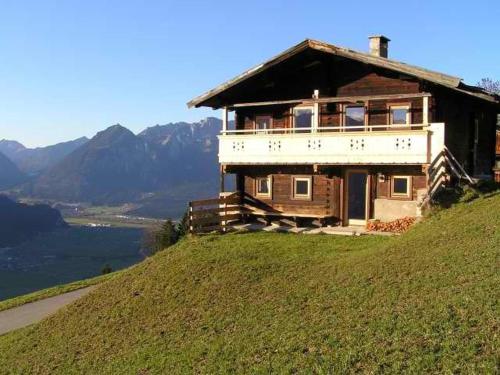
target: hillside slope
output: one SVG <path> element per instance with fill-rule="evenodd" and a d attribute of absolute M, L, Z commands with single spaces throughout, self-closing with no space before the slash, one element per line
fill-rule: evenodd
<path fill-rule="evenodd" d="M 15 165 L 13 162 L 0 152 L 0 190 L 10 188 L 24 181 L 26 177 Z"/>
<path fill-rule="evenodd" d="M 58 228 L 63 228 L 67 226 L 59 211 L 43 204 L 29 205 L 15 202 L 5 196 L 0 195 L 0 248 L 15 245 L 27 241 L 39 233 L 50 232 Z"/>
<path fill-rule="evenodd" d="M 399 237 L 342 237 L 262 233 L 196 237 L 185 240 L 104 284 L 91 294 L 38 325 L 0 337 L 0 368 L 15 373 L 119 373 L 142 374 L 177 373 L 284 373 L 309 371 L 323 373 L 367 372 L 372 373 L 438 373 L 467 372 L 492 373 L 497 370 L 499 349 L 499 316 L 500 194 L 442 212 Z"/>

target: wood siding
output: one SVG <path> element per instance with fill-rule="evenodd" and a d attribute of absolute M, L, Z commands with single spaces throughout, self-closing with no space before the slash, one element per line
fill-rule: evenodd
<path fill-rule="evenodd" d="M 341 179 L 335 176 L 331 176 L 324 174 L 314 174 L 310 166 L 298 167 L 271 167 L 263 168 L 255 167 L 250 171 L 244 173 L 240 173 L 243 186 L 240 187 L 244 193 L 252 197 L 258 201 L 258 208 L 267 212 L 292 216 L 325 217 L 340 217 L 340 185 Z M 307 176 L 312 178 L 312 190 L 311 199 L 294 199 L 292 183 L 294 176 Z M 272 177 L 271 197 L 256 196 L 256 177 Z"/>
<path fill-rule="evenodd" d="M 433 88 L 436 105 L 436 122 L 444 122 L 446 126 L 445 131 L 445 144 L 458 161 L 462 164 L 470 175 L 491 175 L 495 160 L 496 128 L 496 113 L 500 110 L 493 105 L 469 96 L 457 94 L 441 88 Z M 475 144 L 476 136 L 476 122 L 477 124 L 477 144 Z"/>
<path fill-rule="evenodd" d="M 330 217 L 338 221 L 342 220 L 343 193 L 342 189 L 345 170 L 351 168 L 325 167 L 315 174 L 311 166 L 248 166 L 244 167 L 233 167 L 232 173 L 238 173 L 238 190 L 257 201 L 257 208 L 268 213 L 285 216 L 318 217 Z M 403 166 L 401 167 L 367 167 L 362 169 L 367 170 L 371 181 L 370 202 L 370 213 L 373 213 L 373 203 L 376 198 L 382 198 L 400 200 L 416 200 L 418 190 L 427 188 L 427 177 L 420 166 Z M 299 200 L 293 199 L 293 193 L 292 182 L 293 176 L 311 176 L 313 183 L 312 198 L 308 200 Z M 411 176 L 412 193 L 410 198 L 390 197 L 390 178 L 395 175 L 400 176 Z M 272 177 L 272 191 L 270 197 L 256 196 L 256 177 Z M 379 181 L 379 173 L 385 174 L 387 181 Z"/>

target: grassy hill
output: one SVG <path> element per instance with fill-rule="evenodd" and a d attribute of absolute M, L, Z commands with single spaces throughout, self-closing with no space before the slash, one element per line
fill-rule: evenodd
<path fill-rule="evenodd" d="M 104 283 L 92 293 L 40 324 L 0 337 L 0 368 L 14 373 L 124 373 L 129 374 L 204 373 L 343 373 L 347 372 L 392 373 L 465 372 L 493 373 L 499 370 L 499 316 L 500 194 L 440 212 L 401 237 L 343 237 L 263 233 L 197 237 L 188 239 Z"/>

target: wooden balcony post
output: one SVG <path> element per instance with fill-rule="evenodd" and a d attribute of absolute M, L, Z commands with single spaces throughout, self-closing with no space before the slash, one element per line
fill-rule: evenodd
<path fill-rule="evenodd" d="M 220 193 L 224 193 L 225 191 L 225 167 L 226 166 L 222 165 L 220 167 Z"/>
<path fill-rule="evenodd" d="M 193 211 L 192 202 L 189 202 L 189 209 L 188 207 L 189 213 L 189 217 L 188 221 L 189 231 L 190 233 L 194 233 L 193 216 Z"/>
<path fill-rule="evenodd" d="M 223 107 L 222 110 L 222 134 L 226 134 L 227 129 L 228 125 L 228 112 L 227 107 Z"/>
<path fill-rule="evenodd" d="M 429 123 L 429 118 L 428 114 L 429 110 L 429 97 L 427 96 L 425 96 L 421 99 L 423 99 L 423 115 L 422 122 L 425 126 L 426 125 Z"/>
<path fill-rule="evenodd" d="M 319 99 L 319 90 L 314 90 L 313 97 L 314 101 L 313 108 L 312 130 L 313 134 L 314 133 L 318 131 L 319 123 L 319 104 L 316 99 Z"/>

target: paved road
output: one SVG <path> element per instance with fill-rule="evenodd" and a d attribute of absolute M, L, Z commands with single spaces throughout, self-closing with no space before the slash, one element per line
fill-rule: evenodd
<path fill-rule="evenodd" d="M 11 331 L 20 328 L 33 324 L 54 313 L 62 307 L 89 293 L 96 285 L 55 296 L 40 300 L 7 310 L 0 312 L 0 335 Z"/>

